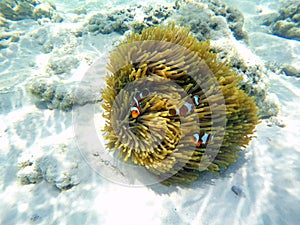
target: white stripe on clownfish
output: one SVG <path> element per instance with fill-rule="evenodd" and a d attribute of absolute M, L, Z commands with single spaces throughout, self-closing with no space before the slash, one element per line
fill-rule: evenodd
<path fill-rule="evenodd" d="M 178 109 L 176 109 L 176 113 L 174 113 L 181 116 L 185 116 L 189 113 L 193 112 L 194 108 L 195 108 L 194 104 L 187 102 L 183 105 L 183 106 Z"/>
<path fill-rule="evenodd" d="M 201 137 L 199 133 L 195 133 L 197 134 L 193 134 L 192 140 L 196 145 L 196 147 L 200 147 L 202 143 L 203 145 L 204 143 L 204 145 L 211 141 L 212 139 L 212 138 L 211 134 L 205 133 L 204 133 Z"/>
<path fill-rule="evenodd" d="M 132 106 L 130 109 L 132 118 L 134 118 L 134 119 L 138 117 L 140 114 L 140 107 L 138 106 Z"/>
<path fill-rule="evenodd" d="M 211 134 L 209 134 L 205 133 L 201 138 L 201 139 L 203 142 L 203 144 L 207 144 L 210 140 L 211 142 Z"/>
<path fill-rule="evenodd" d="M 133 105 L 137 107 L 140 105 L 140 104 L 136 97 L 133 97 L 134 103 Z"/>
<path fill-rule="evenodd" d="M 176 114 L 180 116 L 185 116 L 189 113 L 192 113 L 194 111 L 195 107 L 200 105 L 200 100 L 199 96 L 196 95 L 194 96 L 186 102 L 178 109 L 170 109 L 169 112 L 172 115 L 176 115 Z"/>
<path fill-rule="evenodd" d="M 198 95 L 194 95 L 192 98 L 193 103 L 197 106 L 201 105 L 200 104 L 200 100 L 201 100 L 199 96 Z"/>

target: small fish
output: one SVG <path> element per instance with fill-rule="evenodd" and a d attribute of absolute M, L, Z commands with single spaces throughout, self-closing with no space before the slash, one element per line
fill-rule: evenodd
<path fill-rule="evenodd" d="M 138 117 L 140 114 L 140 107 L 136 106 L 132 106 L 130 109 L 132 118 L 134 119 Z"/>
<path fill-rule="evenodd" d="M 140 92 L 136 93 L 133 98 L 134 103 L 133 104 L 130 109 L 131 115 L 133 119 L 134 117 L 134 119 L 138 117 L 139 116 L 141 112 L 140 101 L 144 98 L 150 93 L 148 89 L 145 89 Z"/>
<path fill-rule="evenodd" d="M 212 139 L 212 138 L 211 134 L 205 133 L 202 135 L 201 135 L 198 133 L 194 134 L 193 135 L 192 140 L 196 145 L 196 147 L 200 147 L 202 143 L 203 144 L 205 145 L 208 144 Z"/>
<path fill-rule="evenodd" d="M 191 96 L 193 97 L 182 106 L 178 109 L 170 109 L 169 112 L 172 115 L 186 116 L 188 113 L 192 113 L 194 111 L 195 107 L 200 105 L 200 100 L 199 96 L 195 95 L 196 96 Z"/>

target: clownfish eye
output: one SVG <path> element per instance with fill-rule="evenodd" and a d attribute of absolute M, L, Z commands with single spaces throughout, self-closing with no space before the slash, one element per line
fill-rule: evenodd
<path fill-rule="evenodd" d="M 176 109 L 169 109 L 169 114 L 173 115 L 172 116 L 176 115 Z"/>
<path fill-rule="evenodd" d="M 138 117 L 140 115 L 140 111 L 139 107 L 133 106 L 130 108 L 132 118 L 134 118 L 134 119 Z"/>

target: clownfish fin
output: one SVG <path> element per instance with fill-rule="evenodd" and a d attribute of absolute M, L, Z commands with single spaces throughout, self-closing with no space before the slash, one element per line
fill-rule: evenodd
<path fill-rule="evenodd" d="M 199 134 L 197 133 L 195 134 L 193 134 L 192 140 L 196 145 L 196 147 L 200 147 L 202 143 L 202 141 Z"/>

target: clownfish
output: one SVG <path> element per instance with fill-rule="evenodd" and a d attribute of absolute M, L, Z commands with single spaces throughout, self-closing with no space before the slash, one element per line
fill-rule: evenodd
<path fill-rule="evenodd" d="M 197 133 L 193 135 L 192 140 L 196 145 L 196 147 L 200 147 L 202 143 L 203 145 L 208 144 L 208 142 L 210 142 L 212 138 L 211 135 L 211 134 L 204 133 L 202 136 L 198 133 Z"/>
<path fill-rule="evenodd" d="M 192 113 L 196 107 L 200 105 L 200 97 L 196 95 L 193 95 L 191 99 L 178 109 L 170 109 L 169 112 L 172 115 L 176 115 L 176 114 L 180 116 L 185 116 L 189 113 Z"/>
<path fill-rule="evenodd" d="M 130 109 L 132 118 L 134 119 L 138 117 L 140 114 L 140 107 L 134 106 L 133 105 Z"/>
<path fill-rule="evenodd" d="M 148 89 L 145 89 L 140 92 L 136 93 L 133 98 L 134 103 L 133 104 L 130 109 L 131 115 L 133 119 L 137 118 L 140 114 L 141 113 L 140 100 L 146 97 L 150 93 Z"/>
<path fill-rule="evenodd" d="M 131 115 L 133 119 L 137 118 L 140 114 L 141 109 L 140 106 L 139 102 L 135 96 L 133 98 L 134 102 L 130 109 Z"/>

